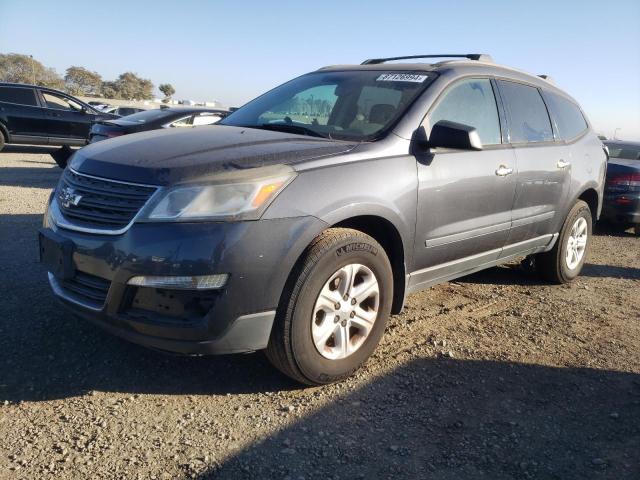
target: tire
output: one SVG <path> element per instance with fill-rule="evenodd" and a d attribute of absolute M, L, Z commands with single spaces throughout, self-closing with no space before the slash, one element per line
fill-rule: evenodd
<path fill-rule="evenodd" d="M 590 209 L 586 202 L 579 200 L 571 209 L 564 223 L 557 241 L 552 250 L 536 255 L 536 269 L 543 278 L 551 282 L 562 284 L 570 282 L 578 276 L 584 264 L 588 252 L 592 234 L 592 217 Z M 575 249 L 579 249 L 584 240 L 584 247 L 581 254 L 574 257 L 568 256 L 568 252 L 572 245 L 578 245 Z M 580 236 L 580 241 L 575 240 L 575 235 L 578 225 L 585 228 L 585 237 Z"/>
<path fill-rule="evenodd" d="M 635 224 L 634 227 L 634 232 L 636 236 L 640 236 L 640 224 Z"/>
<path fill-rule="evenodd" d="M 2 151 L 6 143 L 6 141 L 3 130 L 0 127 L 0 151 Z"/>
<path fill-rule="evenodd" d="M 69 158 L 73 155 L 73 151 L 70 147 L 65 145 L 51 153 L 50 154 L 56 163 L 61 169 L 65 169 L 68 163 Z"/>
<path fill-rule="evenodd" d="M 283 294 L 266 351 L 267 357 L 274 366 L 286 375 L 301 383 L 309 385 L 320 385 L 339 381 L 349 376 L 363 364 L 376 348 L 384 332 L 387 319 L 390 313 L 393 294 L 393 274 L 389 260 L 383 248 L 371 237 L 359 231 L 345 228 L 331 228 L 319 235 L 308 248 L 292 273 Z M 323 340 L 327 332 L 332 335 Z"/>

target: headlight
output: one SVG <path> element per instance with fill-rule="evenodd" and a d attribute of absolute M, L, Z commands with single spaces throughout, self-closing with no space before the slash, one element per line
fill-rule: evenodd
<path fill-rule="evenodd" d="M 226 174 L 216 175 L 208 184 L 186 185 L 169 188 L 154 202 L 146 210 L 141 217 L 141 221 L 189 221 L 218 219 L 251 220 L 259 218 L 264 211 L 277 195 L 294 178 L 295 173 L 290 167 L 276 166 L 245 170 L 239 170 Z"/>

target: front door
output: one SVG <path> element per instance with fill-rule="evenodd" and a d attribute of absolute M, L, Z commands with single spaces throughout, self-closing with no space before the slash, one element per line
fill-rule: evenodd
<path fill-rule="evenodd" d="M 55 143 L 56 139 L 71 141 L 81 142 L 87 139 L 91 122 L 94 116 L 89 113 L 82 111 L 82 106 L 69 97 L 52 92 L 42 91 L 42 95 L 44 102 L 44 113 L 50 139 L 50 143 Z"/>
<path fill-rule="evenodd" d="M 430 154 L 418 159 L 418 204 L 415 247 L 415 261 L 418 269 L 412 281 L 417 288 L 497 259 L 508 237 L 511 223 L 511 211 L 516 187 L 515 160 L 512 149 L 503 147 L 500 123 L 500 117 L 491 80 L 484 78 L 459 80 L 448 89 L 428 115 L 424 126 L 427 131 L 440 120 L 449 120 L 475 127 L 483 144 L 483 151 L 471 151 L 432 149 Z"/>

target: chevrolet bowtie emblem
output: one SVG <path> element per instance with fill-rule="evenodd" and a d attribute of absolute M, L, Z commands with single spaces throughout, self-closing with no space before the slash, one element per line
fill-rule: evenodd
<path fill-rule="evenodd" d="M 76 206 L 78 205 L 82 198 L 82 195 L 76 193 L 74 189 L 70 187 L 64 187 L 58 195 L 61 205 L 65 208 L 69 208 L 71 205 Z"/>

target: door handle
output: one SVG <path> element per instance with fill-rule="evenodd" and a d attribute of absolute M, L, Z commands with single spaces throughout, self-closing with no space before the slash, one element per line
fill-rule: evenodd
<path fill-rule="evenodd" d="M 495 172 L 496 175 L 501 176 L 505 176 L 509 175 L 513 173 L 513 169 L 508 167 L 504 165 L 500 165 L 498 169 Z"/>
<path fill-rule="evenodd" d="M 557 163 L 557 168 L 562 169 L 566 168 L 566 167 L 570 166 L 571 163 L 562 159 L 559 159 Z"/>

